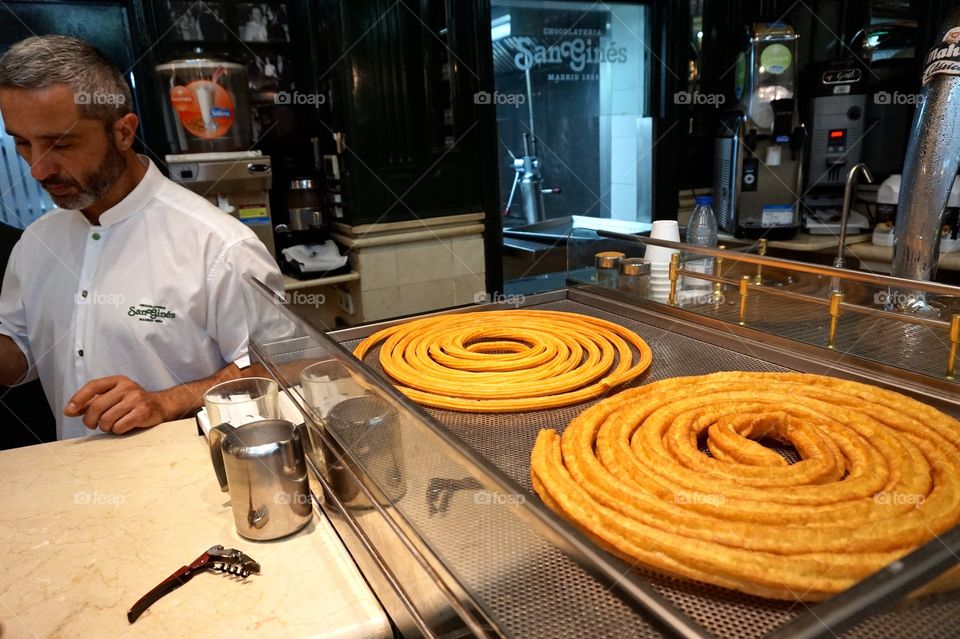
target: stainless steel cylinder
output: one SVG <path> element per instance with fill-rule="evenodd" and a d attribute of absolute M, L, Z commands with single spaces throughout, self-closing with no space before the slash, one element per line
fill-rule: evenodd
<path fill-rule="evenodd" d="M 324 450 L 329 480 L 333 490 L 347 507 L 360 508 L 372 507 L 372 503 L 361 486 L 365 487 L 380 505 L 387 506 L 403 497 L 406 490 L 399 419 L 397 411 L 382 399 L 372 396 L 349 398 L 332 408 L 325 419 L 333 449 Z"/>
<path fill-rule="evenodd" d="M 304 448 L 304 432 L 287 420 L 272 419 L 251 423 L 232 430 L 223 439 L 221 445 L 235 523 L 239 534 L 251 540 L 270 540 L 290 535 L 307 525 L 312 517 L 312 504 L 308 485 Z"/>
<path fill-rule="evenodd" d="M 897 210 L 892 275 L 899 277 L 920 280 L 931 280 L 936 276 L 941 220 L 960 161 L 960 111 L 956 106 L 960 101 L 960 50 L 956 41 L 949 42 L 960 34 L 960 9 L 954 9 L 940 33 L 937 44 L 928 55 L 921 101 L 914 118 L 903 171 L 900 201 Z M 902 306 L 925 305 L 924 295 L 917 291 L 915 300 Z"/>

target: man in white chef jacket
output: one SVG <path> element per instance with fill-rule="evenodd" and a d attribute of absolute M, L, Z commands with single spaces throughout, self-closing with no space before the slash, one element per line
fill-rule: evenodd
<path fill-rule="evenodd" d="M 250 229 L 199 196 L 166 179 L 151 161 L 132 150 L 139 118 L 131 111 L 131 94 L 120 72 L 87 42 L 62 36 L 33 37 L 16 44 L 0 60 L 0 108 L 5 128 L 36 178 L 59 207 L 30 225 L 12 252 L 0 295 L 0 385 L 14 385 L 39 377 L 58 421 L 58 437 L 69 438 L 97 431 L 120 433 L 183 417 L 201 404 L 204 391 L 218 382 L 242 376 L 249 332 L 242 295 L 245 274 L 252 274 L 276 291 L 282 290 L 282 279 L 275 261 Z"/>

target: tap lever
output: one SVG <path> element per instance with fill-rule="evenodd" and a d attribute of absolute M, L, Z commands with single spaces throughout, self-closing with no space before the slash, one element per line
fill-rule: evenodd
<path fill-rule="evenodd" d="M 870 170 L 866 164 L 862 163 L 858 163 L 851 167 L 848 172 L 846 177 L 839 233 L 839 242 L 837 256 L 834 261 L 833 266 L 837 268 L 845 268 L 844 254 L 846 241 L 847 223 L 854 193 L 854 184 L 858 174 L 862 174 L 863 178 L 869 183 L 873 183 L 874 179 Z"/>
<path fill-rule="evenodd" d="M 260 567 L 258 563 L 241 551 L 230 548 L 225 548 L 221 545 L 215 545 L 203 553 L 188 565 L 183 566 L 152 589 L 140 599 L 128 610 L 127 617 L 130 624 L 134 623 L 141 614 L 162 597 L 183 585 L 199 572 L 208 569 L 227 573 L 245 578 L 253 573 L 259 573 Z"/>
<path fill-rule="evenodd" d="M 768 240 L 765 238 L 760 238 L 757 250 L 757 254 L 764 257 L 767 253 L 767 247 Z M 757 263 L 754 279 L 754 284 L 758 286 L 762 285 L 763 281 L 762 270 L 762 265 Z"/>

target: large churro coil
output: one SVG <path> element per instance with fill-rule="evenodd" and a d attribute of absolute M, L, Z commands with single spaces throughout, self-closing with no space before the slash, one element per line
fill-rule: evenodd
<path fill-rule="evenodd" d="M 586 410 L 569 424 L 561 437 L 553 430 L 541 430 L 533 451 L 531 469 L 534 488 L 547 505 L 582 528 L 602 546 L 634 562 L 660 572 L 765 597 L 789 600 L 819 600 L 849 587 L 958 523 L 960 516 L 960 422 L 928 406 L 897 393 L 854 382 L 813 375 L 780 373 L 718 373 L 711 375 L 670 379 L 623 391 Z M 773 441 L 794 448 L 801 460 L 793 464 L 763 443 Z M 951 588 L 958 578 L 955 571 L 937 583 Z"/>

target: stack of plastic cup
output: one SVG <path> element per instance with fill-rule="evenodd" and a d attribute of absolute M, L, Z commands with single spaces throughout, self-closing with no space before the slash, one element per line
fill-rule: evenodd
<path fill-rule="evenodd" d="M 657 301 L 666 301 L 669 296 L 670 286 L 669 271 L 672 254 L 679 254 L 678 250 L 647 244 L 644 257 L 651 263 L 650 284 L 651 297 Z M 650 238 L 668 241 L 680 242 L 679 227 L 677 221 L 669 220 L 654 220 Z"/>

